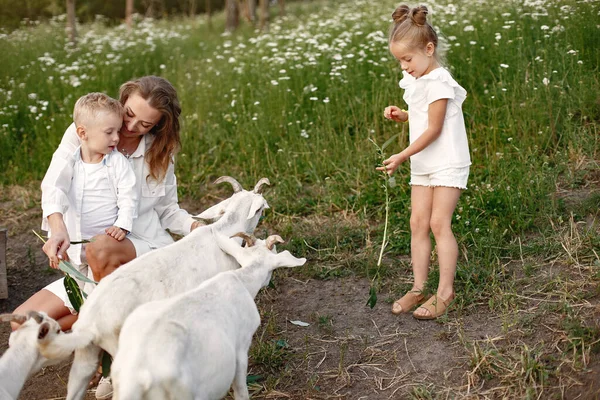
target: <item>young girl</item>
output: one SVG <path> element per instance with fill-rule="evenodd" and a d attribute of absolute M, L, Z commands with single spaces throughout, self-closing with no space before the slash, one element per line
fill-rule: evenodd
<path fill-rule="evenodd" d="M 454 297 L 453 286 L 458 255 L 458 246 L 451 228 L 452 217 L 461 192 L 466 186 L 471 162 L 461 106 L 467 93 L 440 64 L 437 35 L 426 19 L 429 10 L 424 6 L 413 8 L 401 4 L 392 15 L 394 21 L 390 31 L 389 40 L 390 52 L 400 63 L 404 75 L 399 84 L 405 91 L 403 98 L 408 105 L 408 112 L 392 105 L 384 110 L 384 117 L 399 122 L 409 122 L 410 145 L 399 153 L 391 156 L 377 169 L 392 174 L 400 164 L 410 158 L 411 164 L 411 254 L 414 277 L 412 289 L 392 305 L 392 313 L 397 314 L 407 312 L 425 300 L 422 292 L 427 278 L 431 251 L 430 229 L 436 242 L 440 274 L 437 292 L 412 313 L 416 319 L 434 319 L 444 314 Z"/>

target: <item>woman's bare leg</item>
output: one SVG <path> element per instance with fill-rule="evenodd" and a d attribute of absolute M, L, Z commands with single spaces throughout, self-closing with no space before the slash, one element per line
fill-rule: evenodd
<path fill-rule="evenodd" d="M 77 315 L 73 315 L 60 298 L 48 290 L 42 289 L 33 295 L 16 309 L 12 313 L 25 315 L 28 311 L 43 311 L 50 317 L 56 320 L 60 325 L 62 330 L 65 331 L 71 328 L 72 324 L 77 320 Z M 11 326 L 13 330 L 17 329 L 20 325 L 11 322 Z"/>
<path fill-rule="evenodd" d="M 94 280 L 98 282 L 105 277 L 116 270 L 120 266 L 132 260 L 136 257 L 136 253 L 134 245 L 130 240 L 126 238 L 122 241 L 118 241 L 110 236 L 105 234 L 94 236 L 91 242 L 86 244 L 86 258 L 94 276 Z"/>

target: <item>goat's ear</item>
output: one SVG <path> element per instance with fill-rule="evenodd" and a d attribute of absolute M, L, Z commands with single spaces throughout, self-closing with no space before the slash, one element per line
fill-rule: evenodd
<path fill-rule="evenodd" d="M 216 234 L 215 237 L 217 244 L 222 251 L 227 254 L 234 258 L 239 264 L 243 264 L 241 262 L 244 258 L 245 249 L 242 248 L 239 242 L 239 239 L 229 238 L 222 234 Z"/>
<path fill-rule="evenodd" d="M 224 213 L 226 208 L 230 201 L 230 198 L 222 201 L 217 204 L 212 206 L 198 215 L 194 216 L 195 219 L 209 220 L 211 221 L 218 220 Z"/>
<path fill-rule="evenodd" d="M 38 339 L 44 339 L 50 331 L 50 325 L 48 322 L 44 322 L 39 326 L 38 333 Z"/>
<path fill-rule="evenodd" d="M 265 199 L 261 196 L 256 196 L 253 200 L 248 214 L 247 219 L 252 219 L 258 212 L 263 210 L 269 208 L 269 207 Z"/>
<path fill-rule="evenodd" d="M 27 317 L 30 318 L 34 319 L 38 324 L 40 324 L 42 323 L 44 319 L 44 314 L 43 316 L 40 312 L 34 311 L 30 311 L 27 313 Z"/>
<path fill-rule="evenodd" d="M 275 264 L 273 269 L 281 267 L 295 267 L 304 265 L 306 262 L 306 258 L 298 258 L 292 255 L 289 251 L 286 250 L 273 256 L 275 257 Z"/>
<path fill-rule="evenodd" d="M 0 315 L 0 321 L 5 322 L 13 322 L 18 324 L 21 325 L 25 322 L 26 322 L 27 318 L 26 316 L 18 314 L 4 314 Z"/>

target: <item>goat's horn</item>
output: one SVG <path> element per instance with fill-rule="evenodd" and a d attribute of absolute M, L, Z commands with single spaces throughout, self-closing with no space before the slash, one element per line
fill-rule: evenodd
<path fill-rule="evenodd" d="M 266 240 L 266 245 L 269 250 L 272 250 L 275 243 L 285 243 L 285 241 L 278 235 L 270 235 Z"/>
<path fill-rule="evenodd" d="M 255 242 L 255 238 L 254 237 L 243 232 L 239 232 L 231 236 L 231 238 L 235 237 L 239 237 L 245 240 L 247 244 L 248 247 L 250 247 L 254 246 Z"/>
<path fill-rule="evenodd" d="M 27 319 L 27 317 L 23 315 L 15 314 L 3 314 L 1 315 L 0 316 L 0 321 L 5 322 L 13 322 L 19 324 L 23 324 Z"/>
<path fill-rule="evenodd" d="M 261 193 L 262 189 L 263 184 L 270 185 L 270 182 L 268 178 L 261 178 L 257 183 L 254 188 L 254 193 Z"/>
<path fill-rule="evenodd" d="M 29 318 L 33 318 L 36 322 L 40 324 L 42 323 L 44 319 L 43 315 L 36 311 L 30 311 L 27 313 L 27 317 Z"/>
<path fill-rule="evenodd" d="M 221 176 L 216 181 L 215 179 L 214 184 L 218 184 L 220 183 L 227 182 L 231 184 L 235 193 L 242 191 L 243 189 L 241 185 L 238 181 L 233 178 L 229 176 Z"/>

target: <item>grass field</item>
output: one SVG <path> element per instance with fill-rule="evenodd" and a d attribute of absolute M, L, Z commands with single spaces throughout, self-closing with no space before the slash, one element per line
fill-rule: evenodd
<path fill-rule="evenodd" d="M 398 280 L 399 270 L 409 272 L 409 165 L 401 166 L 393 188 L 374 169 L 383 157 L 407 145 L 407 127 L 383 119 L 383 107 L 392 104 L 402 105 L 402 93 L 397 84 L 402 72 L 387 50 L 387 31 L 396 2 L 359 0 L 290 3 L 285 17 L 274 16 L 267 32 L 259 32 L 246 25 L 232 35 L 222 35 L 223 16 L 215 16 L 211 30 L 203 18 L 162 21 L 139 20 L 132 32 L 123 27 L 106 27 L 102 20 L 81 27 L 78 47 L 67 46 L 62 19 L 0 35 L 3 62 L 0 79 L 0 183 L 5 200 L 13 188 L 39 182 L 69 121 L 75 99 L 89 91 L 102 91 L 116 97 L 119 85 L 132 77 L 150 74 L 165 76 L 178 89 L 183 109 L 182 122 L 183 147 L 176 160 L 181 198 L 191 201 L 205 197 L 215 176 L 231 175 L 248 187 L 264 175 L 274 183 L 267 196 L 273 210 L 264 222 L 292 240 L 286 248 L 312 261 L 302 274 L 322 280 L 351 275 L 369 278 L 376 293 L 402 294 L 410 280 L 404 275 Z M 458 311 L 466 312 L 477 303 L 506 318 L 507 326 L 534 324 L 510 314 L 520 304 L 522 291 L 551 264 L 564 265 L 569 277 L 552 277 L 534 294 L 553 298 L 552 307 L 539 313 L 561 317 L 565 340 L 556 344 L 568 355 L 548 361 L 543 350 L 518 347 L 516 359 L 499 353 L 492 345 L 465 344 L 472 355 L 474 377 L 500 377 L 521 361 L 524 373 L 507 385 L 507 395 L 537 397 L 547 382 L 561 375 L 553 366 L 564 362 L 581 372 L 599 349 L 598 297 L 600 233 L 598 228 L 600 139 L 600 2 L 539 0 L 497 2 L 463 1 L 429 3 L 434 23 L 447 45 L 447 66 L 468 93 L 464 108 L 473 162 L 469 184 L 459 203 L 453 226 L 461 251 L 457 275 Z M 389 238 L 381 265 L 377 264 L 383 238 L 386 204 L 389 208 Z M 435 266 L 429 287 L 437 286 Z"/>

